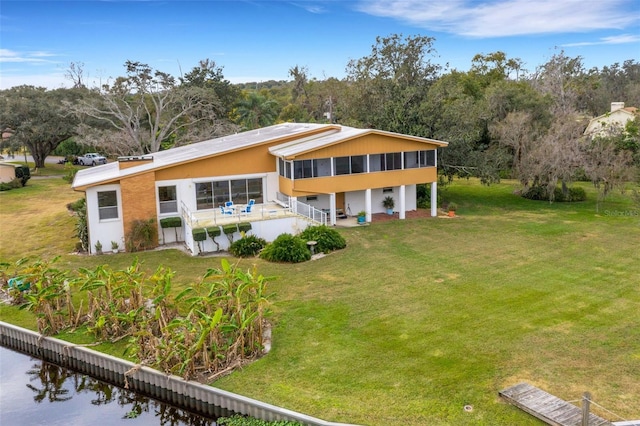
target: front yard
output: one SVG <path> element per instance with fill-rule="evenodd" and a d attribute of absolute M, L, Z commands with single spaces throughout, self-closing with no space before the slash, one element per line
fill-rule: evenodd
<path fill-rule="evenodd" d="M 485 187 L 473 180 L 457 181 L 444 192 L 444 197 L 459 204 L 456 220 L 421 218 L 374 223 L 370 226 L 340 229 L 349 246 L 316 261 L 294 264 L 271 264 L 255 258 L 240 262 L 245 269 L 255 264 L 261 274 L 278 278 L 269 285 L 274 294 L 273 345 L 271 353 L 243 370 L 216 382 L 215 386 L 328 420 L 369 425 L 532 425 L 541 423 L 499 399 L 497 391 L 524 380 L 566 400 L 578 400 L 584 391 L 590 391 L 596 403 L 626 419 L 640 419 L 640 315 L 640 250 L 640 209 L 628 196 L 614 195 L 596 213 L 594 192 L 587 186 L 589 202 L 569 204 L 528 201 L 512 195 L 514 182 Z M 25 255 L 48 257 L 62 255 L 59 266 L 71 269 L 107 263 L 124 269 L 137 255 L 150 271 L 162 264 L 176 271 L 174 292 L 194 281 L 208 268 L 219 266 L 219 258 L 193 258 L 177 250 L 90 257 L 74 254 L 73 221 L 63 206 L 80 197 L 61 180 L 32 180 L 24 190 L 0 194 L 0 259 L 12 262 Z M 0 306 L 0 319 L 24 325 L 32 321 L 26 313 Z M 606 418 L 620 420 L 594 407 L 593 411 Z"/>

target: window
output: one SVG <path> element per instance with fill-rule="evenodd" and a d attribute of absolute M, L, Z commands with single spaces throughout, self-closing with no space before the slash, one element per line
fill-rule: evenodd
<path fill-rule="evenodd" d="M 205 209 L 209 209 L 214 207 L 213 200 L 213 190 L 211 182 L 206 182 L 202 183 L 196 183 L 195 190 L 196 188 L 196 204 L 198 210 Z"/>
<path fill-rule="evenodd" d="M 331 159 L 329 158 L 322 158 L 324 159 L 320 159 L 314 160 L 315 168 L 315 172 L 316 172 L 315 176 L 320 177 L 327 176 L 331 176 Z"/>
<path fill-rule="evenodd" d="M 247 193 L 247 179 L 242 179 L 240 180 L 230 180 L 231 188 L 231 200 L 236 204 L 245 204 L 248 202 Z"/>
<path fill-rule="evenodd" d="M 247 203 L 249 199 L 254 199 L 256 203 L 263 203 L 263 193 L 262 178 L 254 178 L 252 179 L 240 179 L 219 181 L 196 183 L 196 192 L 197 210 L 211 209 L 221 205 L 228 201 L 232 201 L 237 204 L 243 204 Z"/>
<path fill-rule="evenodd" d="M 434 167 L 435 165 L 435 150 L 428 150 L 424 151 L 419 151 L 420 157 L 420 167 L 430 167 L 428 166 Z"/>
<path fill-rule="evenodd" d="M 99 217 L 100 220 L 113 219 L 118 219 L 118 212 L 117 195 L 116 191 L 103 191 L 97 193 L 98 197 L 98 201 Z"/>
<path fill-rule="evenodd" d="M 383 193 L 393 193 L 393 188 L 391 187 L 387 187 L 383 188 Z"/>
<path fill-rule="evenodd" d="M 404 168 L 406 169 L 417 168 L 419 167 L 418 156 L 419 151 L 411 151 L 409 152 L 405 152 L 404 155 Z"/>
<path fill-rule="evenodd" d="M 317 201 L 318 199 L 318 197 L 316 196 L 307 196 L 306 199 L 307 202 L 313 201 Z"/>
<path fill-rule="evenodd" d="M 402 156 L 400 152 L 396 153 L 389 153 L 385 154 L 386 160 L 386 170 L 398 170 L 402 169 Z"/>
<path fill-rule="evenodd" d="M 352 156 L 351 159 L 351 173 L 361 173 L 366 172 L 366 156 L 362 155 L 358 156 Z"/>
<path fill-rule="evenodd" d="M 337 157 L 335 158 L 334 159 L 334 164 L 335 176 L 339 175 L 350 174 L 350 157 Z"/>
<path fill-rule="evenodd" d="M 175 213 L 178 211 L 176 186 L 162 186 L 158 188 L 158 197 L 159 201 L 160 213 Z"/>
<path fill-rule="evenodd" d="M 369 155 L 369 171 L 371 172 L 375 172 L 385 170 L 384 165 L 384 154 L 371 154 L 373 155 Z"/>

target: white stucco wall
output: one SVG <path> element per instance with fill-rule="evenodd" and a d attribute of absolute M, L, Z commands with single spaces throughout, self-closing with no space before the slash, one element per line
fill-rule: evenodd
<path fill-rule="evenodd" d="M 95 245 L 99 240 L 102 245 L 102 251 L 107 252 L 111 250 L 111 241 L 116 241 L 122 250 L 124 247 L 124 232 L 122 216 L 122 203 L 120 185 L 116 184 L 110 185 L 103 185 L 87 189 L 86 195 L 88 222 L 89 244 L 89 250 L 91 254 L 95 254 L 96 250 Z M 98 201 L 98 193 L 104 191 L 116 191 L 118 207 L 118 218 L 110 219 L 100 220 L 99 216 Z"/>

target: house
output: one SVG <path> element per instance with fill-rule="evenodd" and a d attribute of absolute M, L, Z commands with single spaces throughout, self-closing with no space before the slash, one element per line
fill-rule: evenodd
<path fill-rule="evenodd" d="M 25 186 L 27 181 L 30 179 L 30 170 L 28 166 L 0 161 L 0 183 L 8 183 L 16 179 L 20 180 L 22 186 Z"/>
<path fill-rule="evenodd" d="M 591 119 L 584 133 L 586 135 L 592 138 L 598 136 L 609 136 L 625 129 L 625 127 L 628 122 L 633 120 L 640 114 L 638 108 L 634 107 L 625 107 L 624 102 L 612 102 L 610 112 Z"/>
<path fill-rule="evenodd" d="M 283 232 L 296 233 L 310 224 L 336 225 L 340 218 L 366 210 L 368 222 L 374 213 L 383 212 L 382 199 L 387 196 L 393 196 L 399 219 L 404 219 L 407 211 L 417 210 L 416 184 L 431 183 L 431 216 L 437 216 L 437 148 L 446 147 L 447 142 L 371 129 L 360 129 L 331 124 L 284 123 L 137 157 L 122 157 L 116 162 L 78 171 L 71 187 L 85 193 L 87 205 L 89 244 L 92 254 L 98 241 L 104 244 L 114 241 L 123 247 L 135 221 L 153 219 L 158 227 L 158 244 L 183 243 L 194 254 L 227 248 L 234 236 L 194 241 L 194 229 L 201 235 L 202 229 L 221 228 L 229 224 L 250 223 L 252 233 L 270 242 Z M 181 217 L 180 227 L 169 231 L 160 226 L 161 219 Z"/>

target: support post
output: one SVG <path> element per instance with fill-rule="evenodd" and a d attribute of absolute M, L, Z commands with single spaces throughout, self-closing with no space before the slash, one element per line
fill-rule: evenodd
<path fill-rule="evenodd" d="M 582 404 L 582 421 L 581 426 L 589 426 L 589 418 L 590 404 L 591 396 L 589 392 L 585 392 L 583 395 Z"/>
<path fill-rule="evenodd" d="M 437 182 L 432 182 L 431 185 L 431 215 L 433 217 L 437 217 Z"/>

